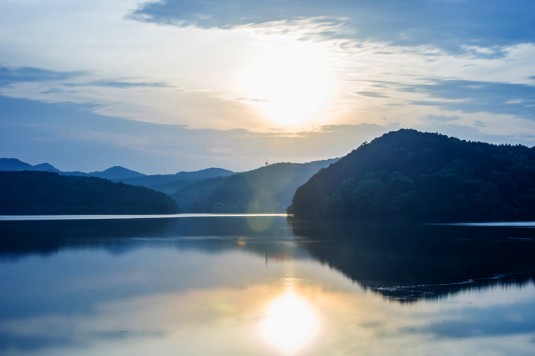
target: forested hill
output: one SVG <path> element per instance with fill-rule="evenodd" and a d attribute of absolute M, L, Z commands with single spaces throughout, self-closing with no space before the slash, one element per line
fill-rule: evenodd
<path fill-rule="evenodd" d="M 361 146 L 329 167 L 319 172 L 297 190 L 289 209 L 296 218 L 393 219 L 436 221 L 459 220 L 535 220 L 535 149 L 523 146 L 498 145 L 476 142 L 469 142 L 439 134 L 418 132 L 414 130 L 403 129 L 395 132 L 391 132 Z"/>
<path fill-rule="evenodd" d="M 153 214 L 176 213 L 178 209 L 176 203 L 169 197 L 162 193 L 147 188 L 131 186 L 121 183 L 115 183 L 108 180 L 94 177 L 83 177 L 65 176 L 47 172 L 22 171 L 18 172 L 0 172 L 0 214 L 4 215 L 37 214 Z"/>
<path fill-rule="evenodd" d="M 336 159 L 331 159 L 306 163 L 276 163 L 250 171 L 221 178 L 202 180 L 183 187 L 178 190 L 172 195 L 182 208 L 191 212 L 243 213 L 274 213 L 284 212 L 290 203 L 297 188 L 303 184 L 316 172 L 336 161 Z"/>

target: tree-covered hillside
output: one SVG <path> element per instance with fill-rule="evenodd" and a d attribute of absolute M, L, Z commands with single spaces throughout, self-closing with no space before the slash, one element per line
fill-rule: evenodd
<path fill-rule="evenodd" d="M 177 190 L 172 187 L 181 187 L 190 182 L 211 178 L 224 177 L 234 174 L 234 172 L 220 168 L 208 168 L 197 171 L 187 172 L 182 171 L 174 174 L 154 175 L 147 175 L 142 177 L 121 179 L 115 181 L 120 181 L 127 184 L 143 186 L 166 193 L 170 193 Z"/>
<path fill-rule="evenodd" d="M 171 195 L 180 203 L 180 207 L 193 212 L 242 213 L 273 213 L 284 212 L 289 204 L 297 188 L 305 182 L 320 169 L 336 161 L 333 159 L 300 164 L 296 163 L 281 163 L 273 164 L 250 171 L 233 175 L 228 177 L 202 180 L 184 186 Z"/>
<path fill-rule="evenodd" d="M 93 177 L 81 177 L 65 176 L 47 172 L 24 171 L 20 172 L 0 172 L 0 214 L 9 215 L 32 214 L 147 214 L 176 213 L 178 209 L 175 202 L 165 194 L 142 187 L 137 187 Z"/>
<path fill-rule="evenodd" d="M 476 142 L 469 142 L 443 135 L 404 129 L 389 133 L 361 146 L 328 168 L 320 171 L 296 191 L 290 211 L 296 218 L 395 219 L 438 221 L 451 220 L 488 220 L 505 219 L 510 220 L 535 219 L 535 149 L 523 146 L 498 145 Z"/>

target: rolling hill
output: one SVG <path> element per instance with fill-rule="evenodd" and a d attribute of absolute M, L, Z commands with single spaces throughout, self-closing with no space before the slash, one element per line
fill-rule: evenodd
<path fill-rule="evenodd" d="M 246 172 L 235 174 L 230 176 L 201 180 L 185 184 L 173 193 L 169 192 L 182 209 L 191 212 L 238 213 L 277 213 L 284 212 L 289 204 L 293 195 L 298 187 L 304 183 L 319 170 L 333 163 L 335 159 L 300 164 L 296 163 L 277 163 Z"/>
<path fill-rule="evenodd" d="M 496 145 L 478 142 L 470 142 L 434 133 L 426 133 L 404 129 L 395 132 L 391 132 L 361 146 L 326 169 L 319 172 L 297 190 L 289 210 L 297 219 L 392 219 L 432 221 L 509 220 L 535 219 L 535 149 L 519 145 Z"/>
<path fill-rule="evenodd" d="M 126 177 L 119 180 L 125 183 L 135 185 L 143 186 L 163 191 L 167 193 L 171 190 L 176 190 L 175 186 L 182 187 L 184 182 L 193 181 L 204 179 L 229 176 L 235 173 L 226 169 L 216 168 L 208 168 L 197 171 L 187 172 L 182 171 L 175 174 L 155 175 L 146 175 L 135 177 Z"/>
<path fill-rule="evenodd" d="M 155 214 L 176 213 L 178 209 L 176 203 L 169 197 L 162 193 L 145 188 L 132 186 L 95 177 L 77 177 L 60 175 L 56 173 L 28 171 L 19 171 L 17 172 L 0 172 L 0 195 L 2 199 L 0 206 L 0 214 L 7 215 L 60 214 Z"/>

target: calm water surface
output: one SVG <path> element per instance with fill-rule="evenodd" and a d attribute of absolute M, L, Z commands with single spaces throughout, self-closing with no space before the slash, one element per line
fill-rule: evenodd
<path fill-rule="evenodd" d="M 386 355 L 512 355 L 533 355 L 535 348 L 535 224 L 458 226 L 318 223 L 293 223 L 280 216 L 201 216 L 156 219 L 0 221 L 0 355 Z"/>

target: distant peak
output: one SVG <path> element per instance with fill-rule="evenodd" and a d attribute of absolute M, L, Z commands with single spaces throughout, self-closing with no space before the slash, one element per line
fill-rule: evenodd
<path fill-rule="evenodd" d="M 58 172 L 60 172 L 60 170 L 48 163 L 42 163 L 33 166 L 33 169 L 39 171 Z"/>
<path fill-rule="evenodd" d="M 121 171 L 136 172 L 134 171 L 121 166 L 113 166 L 103 171 L 104 172 Z M 137 172 L 135 173 L 140 173 L 138 172 Z"/>
<path fill-rule="evenodd" d="M 15 158 L 0 158 L 0 171 L 17 171 L 26 170 L 45 171 L 58 172 L 60 171 L 48 163 L 44 163 L 33 166 L 32 165 Z"/>
<path fill-rule="evenodd" d="M 124 167 L 120 166 L 113 166 L 103 171 L 97 172 L 92 172 L 88 175 L 109 179 L 115 179 L 134 178 L 144 176 L 142 173 L 128 169 Z"/>

